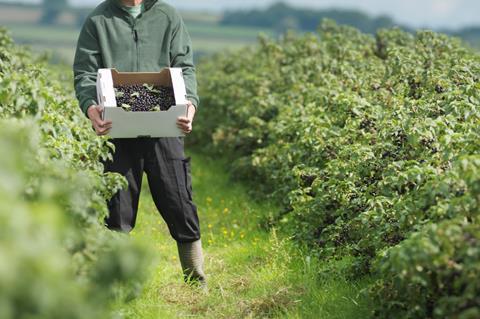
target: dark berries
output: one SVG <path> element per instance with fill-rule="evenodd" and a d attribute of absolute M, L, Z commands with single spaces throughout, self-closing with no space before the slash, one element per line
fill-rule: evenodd
<path fill-rule="evenodd" d="M 435 91 L 440 94 L 446 92 L 446 89 L 440 85 L 438 83 L 435 87 Z"/>
<path fill-rule="evenodd" d="M 173 88 L 170 87 L 156 86 L 148 84 L 138 84 L 134 85 L 115 86 L 115 91 L 117 102 L 117 106 L 123 108 L 128 111 L 136 112 L 157 111 L 167 111 L 175 102 Z"/>
<path fill-rule="evenodd" d="M 374 129 L 375 127 L 375 122 L 374 120 L 369 118 L 366 118 L 362 120 L 360 124 L 360 129 L 367 131 L 370 131 Z"/>

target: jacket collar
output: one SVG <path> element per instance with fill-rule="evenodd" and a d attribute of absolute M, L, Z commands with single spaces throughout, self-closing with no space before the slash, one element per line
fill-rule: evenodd
<path fill-rule="evenodd" d="M 158 0 L 145 0 L 143 1 L 144 5 L 145 11 L 149 10 Z M 111 3 L 117 8 L 123 11 L 124 11 L 124 7 L 123 9 L 121 0 L 110 0 L 110 4 Z"/>

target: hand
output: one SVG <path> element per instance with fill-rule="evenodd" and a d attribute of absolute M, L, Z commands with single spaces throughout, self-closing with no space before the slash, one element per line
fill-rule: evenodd
<path fill-rule="evenodd" d="M 96 132 L 99 136 L 108 134 L 110 130 L 112 127 L 112 122 L 110 121 L 103 121 L 102 119 L 102 115 L 103 107 L 98 105 L 93 105 L 88 108 L 87 113 L 88 116 L 92 123 L 92 125 Z"/>
<path fill-rule="evenodd" d="M 179 117 L 177 120 L 177 127 L 183 131 L 183 133 L 188 134 L 192 132 L 192 127 L 194 116 L 195 116 L 196 108 L 192 103 L 191 101 L 188 101 L 187 106 L 187 112 L 186 116 Z"/>

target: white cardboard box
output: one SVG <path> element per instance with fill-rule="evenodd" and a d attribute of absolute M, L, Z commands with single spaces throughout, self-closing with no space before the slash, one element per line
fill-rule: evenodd
<path fill-rule="evenodd" d="M 166 68 L 158 72 L 119 72 L 114 69 L 99 69 L 97 77 L 97 96 L 99 105 L 104 106 L 103 120 L 112 120 L 112 128 L 108 136 L 115 138 L 159 137 L 177 137 L 186 135 L 176 126 L 177 117 L 185 116 L 187 111 L 187 104 L 186 89 L 181 68 Z M 129 112 L 117 106 L 114 87 L 118 85 L 123 85 L 144 84 L 142 83 L 173 87 L 176 104 L 166 111 L 136 112 Z"/>

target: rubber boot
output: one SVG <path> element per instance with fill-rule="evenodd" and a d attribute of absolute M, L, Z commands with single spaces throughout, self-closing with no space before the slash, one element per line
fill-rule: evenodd
<path fill-rule="evenodd" d="M 202 288 L 206 288 L 206 277 L 203 270 L 203 265 L 204 261 L 202 249 L 201 240 L 197 240 L 197 241 L 189 243 L 177 243 L 179 257 L 181 264 L 183 272 L 185 282 L 190 283 L 198 283 Z"/>

